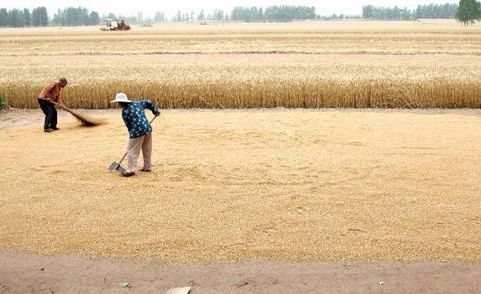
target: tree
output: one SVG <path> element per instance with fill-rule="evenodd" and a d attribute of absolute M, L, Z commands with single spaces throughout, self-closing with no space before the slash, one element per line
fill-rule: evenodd
<path fill-rule="evenodd" d="M 407 20 L 425 18 L 438 18 L 451 19 L 455 18 L 456 12 L 458 8 L 457 4 L 448 4 L 440 4 L 418 5 L 415 10 L 410 10 L 406 8 L 400 8 L 396 6 L 392 8 L 388 7 L 377 7 L 370 5 L 363 7 L 362 17 L 366 19 L 396 20 Z"/>
<path fill-rule="evenodd" d="M 373 18 L 374 14 L 374 9 L 375 9 L 373 5 L 362 6 L 362 15 L 364 19 L 369 19 Z"/>
<path fill-rule="evenodd" d="M 224 20 L 224 10 L 216 10 L 218 9 L 214 10 L 213 14 L 212 15 L 212 19 L 216 21 L 220 21 Z"/>
<path fill-rule="evenodd" d="M 85 8 L 80 7 L 76 8 L 72 7 L 69 7 L 63 10 L 58 10 L 56 14 L 54 15 L 52 20 L 52 24 L 62 26 L 75 26 L 94 25 L 98 25 L 100 21 L 100 17 L 97 11 L 88 12 L 90 11 Z"/>
<path fill-rule="evenodd" d="M 89 23 L 87 24 L 92 25 L 98 25 L 100 22 L 100 17 L 98 12 L 94 11 L 92 11 L 91 13 L 90 11 L 89 19 Z"/>
<path fill-rule="evenodd" d="M 261 21 L 278 22 L 284 22 L 296 20 L 307 19 L 316 19 L 315 7 L 299 6 L 269 6 L 264 10 L 259 7 L 234 7 L 231 14 L 231 19 L 233 20 L 249 22 Z"/>
<path fill-rule="evenodd" d="M 81 17 L 80 10 L 79 12 L 76 8 L 70 7 L 68 7 L 65 11 L 65 15 L 66 25 L 69 26 L 76 26 L 81 25 L 82 22 Z"/>
<path fill-rule="evenodd" d="M 12 27 L 24 27 L 25 25 L 25 20 L 23 15 L 23 11 L 22 11 L 18 9 L 14 9 L 9 11 L 8 21 L 8 25 Z"/>
<path fill-rule="evenodd" d="M 64 24 L 63 22 L 65 18 L 62 10 L 58 9 L 57 13 L 53 15 L 52 24 L 54 25 L 63 26 Z"/>
<path fill-rule="evenodd" d="M 460 21 L 465 25 L 471 24 L 473 23 L 481 17 L 481 4 L 475 0 L 460 0 L 458 9 L 456 13 L 456 19 Z"/>
<path fill-rule="evenodd" d="M 26 7 L 23 11 L 24 20 L 25 24 L 25 26 L 30 26 L 31 24 L 31 17 L 29 9 L 26 9 Z"/>
<path fill-rule="evenodd" d="M 45 7 L 38 7 L 34 9 L 33 10 L 31 16 L 31 21 L 33 26 L 47 26 L 48 24 L 48 16 L 47 11 Z"/>
<path fill-rule="evenodd" d="M 165 13 L 163 12 L 156 12 L 155 15 L 154 19 L 155 23 L 160 23 L 165 21 Z"/>
<path fill-rule="evenodd" d="M 8 13 L 7 9 L 3 8 L 1 8 L 0 11 L 0 27 L 6 27 L 8 23 Z"/>
<path fill-rule="evenodd" d="M 204 10 L 202 9 L 197 17 L 197 20 L 201 22 L 205 20 L 205 17 Z"/>

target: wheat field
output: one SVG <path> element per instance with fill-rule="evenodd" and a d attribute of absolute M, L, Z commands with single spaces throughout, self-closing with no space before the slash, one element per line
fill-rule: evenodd
<path fill-rule="evenodd" d="M 426 20 L 414 22 L 365 22 L 359 21 L 290 23 L 286 24 L 214 24 L 203 26 L 192 24 L 168 24 L 145 28 L 136 27 L 130 32 L 101 32 L 97 27 L 75 28 L 0 29 L 0 95 L 6 96 L 10 106 L 20 108 L 37 108 L 36 97 L 45 84 L 63 76 L 69 79 L 70 85 L 64 92 L 65 103 L 71 107 L 84 108 L 110 108 L 109 102 L 116 92 L 123 91 L 131 97 L 152 99 L 163 108 L 268 108 L 273 107 L 312 108 L 335 107 L 372 108 L 477 108 L 481 106 L 481 87 L 478 82 L 481 76 L 481 26 L 475 25 L 467 28 L 453 21 L 439 21 Z"/>

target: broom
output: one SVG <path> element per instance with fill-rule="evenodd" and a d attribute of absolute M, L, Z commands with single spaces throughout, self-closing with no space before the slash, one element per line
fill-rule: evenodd
<path fill-rule="evenodd" d="M 92 118 L 88 116 L 82 114 L 69 108 L 65 105 L 57 102 L 53 102 L 53 103 L 71 114 L 82 123 L 83 126 L 91 127 L 100 125 L 104 123 L 104 121 Z"/>

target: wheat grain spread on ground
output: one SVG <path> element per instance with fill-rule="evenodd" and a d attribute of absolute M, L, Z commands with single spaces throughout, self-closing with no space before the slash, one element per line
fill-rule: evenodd
<path fill-rule="evenodd" d="M 126 179 L 107 169 L 111 162 L 120 158 L 127 142 L 127 133 L 118 110 L 86 113 L 105 118 L 109 124 L 86 129 L 64 112 L 60 112 L 60 131 L 48 134 L 42 132 L 40 110 L 32 113 L 33 124 L 17 126 L 28 120 L 28 112 L 16 111 L 22 119 L 15 121 L 9 112 L 0 114 L 0 148 L 2 155 L 0 202 L 0 250 L 59 255 L 67 254 L 106 257 L 138 257 L 167 263 L 233 261 L 245 258 L 263 258 L 289 260 L 330 261 L 350 260 L 361 261 L 418 261 L 441 260 L 481 261 L 481 153 L 481 123 L 479 111 L 300 111 L 166 111 L 154 125 L 154 171 Z"/>

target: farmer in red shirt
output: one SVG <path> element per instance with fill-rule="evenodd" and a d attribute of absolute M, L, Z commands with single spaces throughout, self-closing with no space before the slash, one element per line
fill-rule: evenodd
<path fill-rule="evenodd" d="M 64 78 L 60 78 L 58 82 L 55 82 L 48 85 L 41 91 L 38 97 L 38 102 L 42 110 L 45 115 L 44 130 L 46 132 L 50 132 L 56 130 L 58 130 L 57 125 L 57 112 L 54 106 L 53 102 L 61 103 L 60 94 L 61 89 L 67 85 L 67 80 Z"/>

